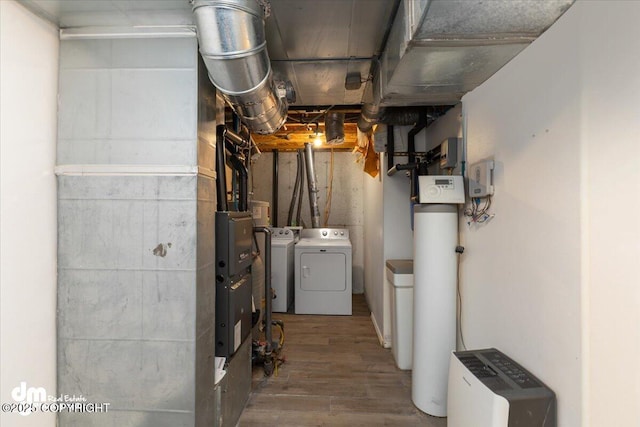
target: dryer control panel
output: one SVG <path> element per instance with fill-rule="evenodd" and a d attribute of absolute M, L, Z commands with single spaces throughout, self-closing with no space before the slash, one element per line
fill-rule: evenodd
<path fill-rule="evenodd" d="M 344 240 L 349 240 L 349 230 L 340 228 L 315 228 L 311 229 L 303 229 L 301 232 L 301 238 L 314 239 L 321 239 Z"/>

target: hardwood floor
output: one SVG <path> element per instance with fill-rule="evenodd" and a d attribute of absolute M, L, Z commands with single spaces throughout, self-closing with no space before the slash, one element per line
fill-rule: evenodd
<path fill-rule="evenodd" d="M 277 376 L 266 378 L 261 368 L 254 368 L 252 391 L 249 401 L 239 421 L 239 426 L 413 426 L 446 427 L 446 419 L 428 416 L 416 409 L 411 401 L 411 371 L 400 371 L 395 366 L 391 351 L 380 346 L 370 317 L 370 313 L 363 295 L 354 295 L 353 316 L 323 316 L 286 314 L 274 313 L 274 318 L 285 321 L 285 345 L 282 353 L 287 361 L 279 368 Z"/>

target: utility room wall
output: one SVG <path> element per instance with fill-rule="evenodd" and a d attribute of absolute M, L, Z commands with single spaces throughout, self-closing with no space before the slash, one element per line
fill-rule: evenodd
<path fill-rule="evenodd" d="M 189 427 L 215 424 L 213 373 L 215 297 L 214 210 L 217 195 L 212 171 L 215 161 L 214 115 L 202 105 L 216 94 L 201 92 L 210 85 L 205 73 L 198 71 L 197 41 L 190 33 L 183 37 L 143 38 L 133 31 L 126 38 L 108 39 L 78 38 L 61 41 L 58 130 L 58 310 L 57 327 L 58 349 L 58 394 L 83 395 L 92 402 L 110 402 L 109 412 L 99 417 L 81 413 L 60 413 L 57 421 L 64 426 L 106 426 L 119 425 Z"/>
<path fill-rule="evenodd" d="M 364 292 L 363 221 L 363 188 L 365 175 L 360 164 L 355 164 L 355 156 L 349 152 L 334 152 L 331 206 L 328 219 L 328 227 L 348 228 L 353 248 L 353 293 L 360 293 Z M 282 227 L 286 225 L 289 208 L 296 177 L 297 167 L 296 152 L 279 152 L 278 226 Z M 252 165 L 250 185 L 253 189 L 253 200 L 267 201 L 272 204 L 273 153 L 263 153 Z M 331 173 L 331 153 L 328 151 L 314 152 L 314 157 L 319 193 L 319 206 L 321 214 L 321 225 L 324 226 L 326 217 L 325 211 Z M 305 186 L 302 205 L 302 222 L 310 228 L 311 222 L 307 183 L 305 174 Z M 272 211 L 270 224 L 274 224 Z"/>
<path fill-rule="evenodd" d="M 59 41 L 57 28 L 39 18 L 14 1 L 0 1 L 0 236 L 0 346 L 1 352 L 0 375 L 0 402 L 13 404 L 12 390 L 24 383 L 26 388 L 42 388 L 51 396 L 56 392 L 56 221 L 56 183 L 53 171 L 55 160 L 58 64 Z M 0 425 L 16 427 L 56 427 L 56 414 L 39 412 L 27 416 L 3 411 L 0 415 Z"/>

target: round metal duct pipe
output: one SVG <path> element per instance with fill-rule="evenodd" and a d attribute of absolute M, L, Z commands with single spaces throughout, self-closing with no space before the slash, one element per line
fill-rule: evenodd
<path fill-rule="evenodd" d="M 335 112 L 331 111 L 326 114 L 325 119 L 325 125 L 326 143 L 330 145 L 335 145 L 344 143 L 345 135 L 344 130 L 344 126 L 345 114 L 342 112 Z"/>
<path fill-rule="evenodd" d="M 308 185 L 310 209 L 312 228 L 320 228 L 320 213 L 318 203 L 318 192 L 317 179 L 315 170 L 313 150 L 310 143 L 305 143 L 304 153 Z"/>
<path fill-rule="evenodd" d="M 384 111 L 384 108 L 377 104 L 364 104 L 362 107 L 360 116 L 357 123 L 358 128 L 363 132 L 366 132 L 372 129 L 373 125 L 377 123 L 380 117 Z"/>
<path fill-rule="evenodd" d="M 273 78 L 270 62 L 267 51 L 264 30 L 264 13 L 262 7 L 254 0 L 194 0 L 193 9 L 197 30 L 200 50 L 211 81 L 220 90 L 227 101 L 251 131 L 260 134 L 273 134 L 286 122 L 287 112 L 287 100 L 280 96 Z"/>

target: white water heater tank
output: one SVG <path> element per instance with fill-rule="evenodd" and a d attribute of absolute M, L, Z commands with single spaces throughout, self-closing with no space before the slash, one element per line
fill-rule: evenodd
<path fill-rule="evenodd" d="M 421 204 L 414 206 L 414 309 L 412 391 L 412 400 L 417 408 L 430 415 L 441 417 L 447 416 L 447 387 L 450 353 L 456 349 L 456 305 L 457 259 L 456 247 L 458 243 L 458 207 L 454 204 Z"/>

